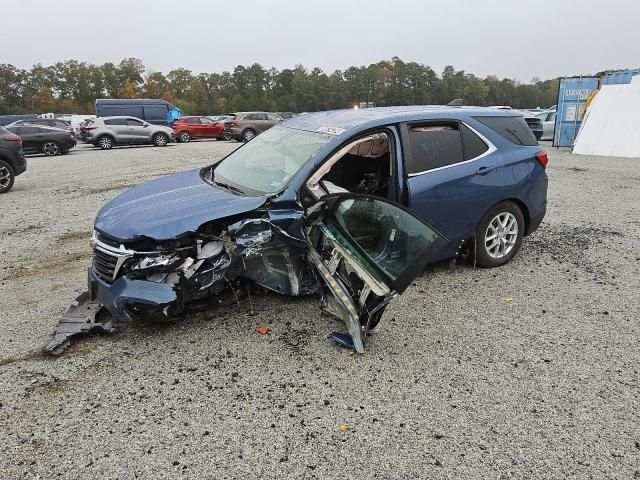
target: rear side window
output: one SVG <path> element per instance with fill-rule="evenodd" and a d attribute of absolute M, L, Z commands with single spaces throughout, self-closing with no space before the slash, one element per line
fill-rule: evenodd
<path fill-rule="evenodd" d="M 145 119 L 149 122 L 158 121 L 162 121 L 167 122 L 168 108 L 164 105 L 158 105 L 156 106 L 144 106 L 144 113 Z"/>
<path fill-rule="evenodd" d="M 464 124 L 461 124 L 460 129 L 462 137 L 464 152 L 464 160 L 470 160 L 478 157 L 488 151 L 489 147 L 480 137 Z"/>
<path fill-rule="evenodd" d="M 533 146 L 537 145 L 538 143 L 530 128 L 528 126 L 523 117 L 519 116 L 510 117 L 504 116 L 487 116 L 483 117 L 473 117 L 478 121 L 491 129 L 506 139 L 513 143 L 518 145 Z"/>
<path fill-rule="evenodd" d="M 107 125 L 127 125 L 127 123 L 126 119 L 106 119 L 108 120 L 104 120 L 104 124 Z"/>
<path fill-rule="evenodd" d="M 412 156 L 412 163 L 409 173 L 418 173 L 427 171 L 461 162 L 464 158 L 463 148 L 461 136 L 457 123 L 432 123 L 420 125 L 409 125 L 409 140 Z"/>
<path fill-rule="evenodd" d="M 143 124 L 143 122 L 139 120 L 133 119 L 132 120 L 131 118 L 126 120 L 127 125 L 132 126 L 142 126 Z"/>

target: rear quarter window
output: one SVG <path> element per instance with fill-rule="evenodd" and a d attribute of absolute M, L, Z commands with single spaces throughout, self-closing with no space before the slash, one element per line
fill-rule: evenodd
<path fill-rule="evenodd" d="M 536 138 L 522 116 L 481 116 L 473 118 L 512 143 L 519 145 L 530 146 L 534 146 L 538 144 Z"/>

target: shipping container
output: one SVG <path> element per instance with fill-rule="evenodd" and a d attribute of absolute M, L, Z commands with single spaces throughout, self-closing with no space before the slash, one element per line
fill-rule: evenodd
<path fill-rule="evenodd" d="M 586 102 L 598 88 L 599 84 L 599 77 L 566 77 L 560 79 L 558 92 L 557 105 L 557 112 L 554 130 L 553 142 L 553 146 L 558 147 L 572 147 L 580 127 L 585 111 Z"/>
<path fill-rule="evenodd" d="M 640 75 L 640 69 L 635 69 L 631 70 L 624 70 L 608 72 L 604 72 L 600 77 L 600 85 L 608 85 L 629 84 L 634 76 Z"/>

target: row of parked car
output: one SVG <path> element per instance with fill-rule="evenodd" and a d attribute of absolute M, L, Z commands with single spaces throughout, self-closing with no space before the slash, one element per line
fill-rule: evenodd
<path fill-rule="evenodd" d="M 174 141 L 186 143 L 194 139 L 207 138 L 213 138 L 219 140 L 228 140 L 249 141 L 259 134 L 267 130 L 287 118 L 294 117 L 294 113 L 284 112 L 279 114 L 266 112 L 239 112 L 220 116 L 182 116 L 176 119 L 170 127 L 164 125 L 154 124 L 133 116 L 114 116 L 89 119 L 80 126 L 79 139 L 106 150 L 116 145 L 133 144 L 151 144 L 157 146 L 164 146 Z"/>

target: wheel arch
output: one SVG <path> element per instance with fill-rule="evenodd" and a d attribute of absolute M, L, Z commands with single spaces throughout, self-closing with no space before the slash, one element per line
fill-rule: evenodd
<path fill-rule="evenodd" d="M 109 137 L 113 143 L 114 144 L 118 144 L 114 135 L 110 133 L 102 133 L 96 137 L 96 143 L 98 143 L 100 138 L 105 137 Z"/>
<path fill-rule="evenodd" d="M 484 211 L 478 223 L 479 224 L 487 213 L 491 211 L 495 207 L 501 203 L 506 202 L 511 202 L 515 204 L 519 208 L 522 213 L 525 224 L 525 236 L 528 235 L 531 222 L 531 217 L 529 209 L 525 202 L 520 199 L 513 197 L 505 198 L 492 205 Z"/>

